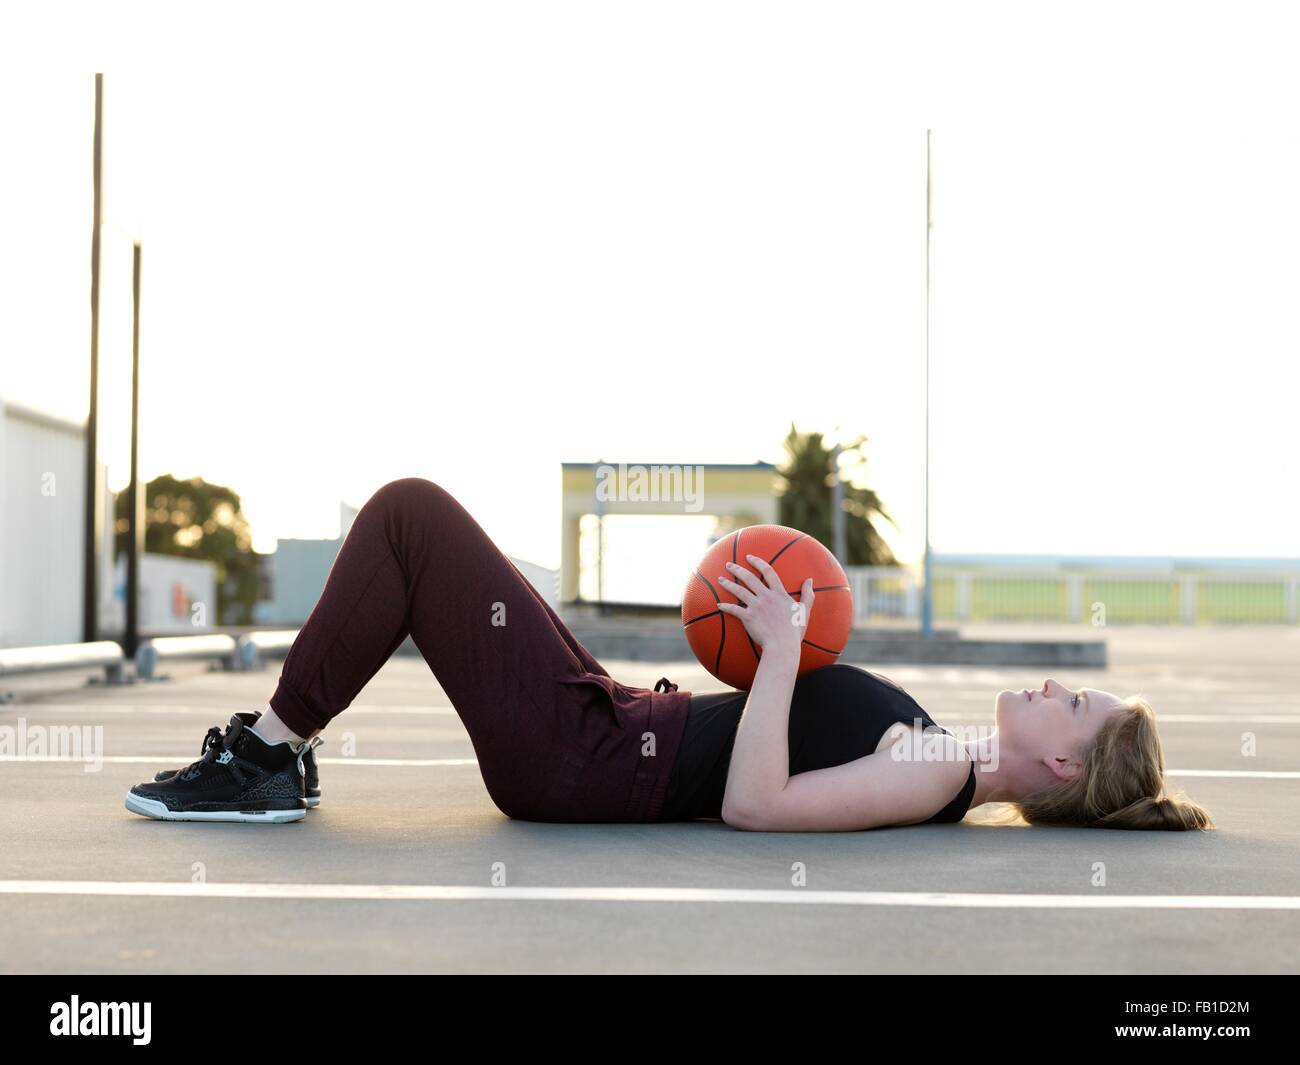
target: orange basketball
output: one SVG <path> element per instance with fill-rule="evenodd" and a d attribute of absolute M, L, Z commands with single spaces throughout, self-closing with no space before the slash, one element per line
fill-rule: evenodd
<path fill-rule="evenodd" d="M 697 658 L 712 675 L 731 687 L 747 691 L 752 684 L 762 650 L 749 636 L 740 619 L 718 610 L 718 602 L 735 604 L 739 601 L 716 581 L 726 574 L 725 565 L 729 561 L 753 570 L 744 557 L 750 553 L 767 560 L 780 576 L 786 591 L 797 602 L 805 579 L 812 577 L 816 599 L 805 632 L 798 675 L 834 663 L 844 649 L 852 626 L 852 599 L 848 579 L 835 557 L 819 541 L 794 529 L 777 525 L 758 525 L 740 529 L 714 544 L 706 553 L 685 587 L 682 603 L 682 618 L 686 637 Z"/>

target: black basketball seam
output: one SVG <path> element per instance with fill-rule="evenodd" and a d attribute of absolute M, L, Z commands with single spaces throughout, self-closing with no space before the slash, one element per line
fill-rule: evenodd
<path fill-rule="evenodd" d="M 828 586 L 824 587 L 815 587 L 812 589 L 814 593 L 834 591 L 837 590 L 851 591 L 850 586 Z M 791 591 L 787 590 L 787 594 L 793 597 L 801 595 L 802 588 Z"/>
<path fill-rule="evenodd" d="M 697 570 L 694 575 L 703 582 L 717 604 L 720 600 L 717 593 L 709 581 Z"/>
<path fill-rule="evenodd" d="M 826 653 L 837 656 L 843 653 L 843 648 L 838 652 L 815 643 L 805 638 L 801 642 Z"/>
<path fill-rule="evenodd" d="M 721 610 L 715 610 L 691 619 L 683 623 L 683 627 L 688 627 L 698 622 L 721 614 Z"/>
<path fill-rule="evenodd" d="M 722 626 L 722 637 L 719 643 L 714 672 L 715 677 L 720 672 L 723 650 L 725 646 L 726 628 L 726 615 L 724 611 Z M 739 529 L 734 534 L 732 549 L 732 562 L 737 564 L 739 541 L 744 529 Z M 744 630 L 746 634 L 748 639 L 748 631 Z"/>
<path fill-rule="evenodd" d="M 768 560 L 769 565 L 774 564 L 777 559 L 790 547 L 802 539 L 807 538 L 806 534 L 799 533 L 782 547 L 778 551 L 772 558 Z"/>
<path fill-rule="evenodd" d="M 726 627 L 726 614 L 718 610 L 722 617 L 722 632 L 715 661 L 714 672 L 715 676 L 720 667 L 720 664 L 722 652 L 725 645 Z M 709 580 L 706 578 L 697 570 L 694 575 L 703 582 L 710 592 L 716 602 L 720 603 L 720 599 L 716 591 Z"/>

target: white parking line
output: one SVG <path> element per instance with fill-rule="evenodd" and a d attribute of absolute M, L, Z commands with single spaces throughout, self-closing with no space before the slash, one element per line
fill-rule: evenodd
<path fill-rule="evenodd" d="M 83 763 L 90 761 L 108 764 L 148 764 L 171 763 L 190 764 L 194 759 L 192 755 L 174 755 L 104 756 L 92 759 L 70 755 L 23 756 L 0 755 L 0 763 L 12 762 Z M 397 758 L 317 757 L 318 765 L 334 765 L 397 767 L 432 767 L 477 765 L 477 758 L 407 759 Z M 1166 770 L 1166 775 L 1172 777 L 1201 778 L 1277 779 L 1281 780 L 1300 779 L 1300 771 L 1268 771 L 1191 769 L 1187 770 Z"/>
<path fill-rule="evenodd" d="M 93 896 L 321 900 L 699 903 L 954 908 L 1036 909 L 1139 909 L 1300 910 L 1300 897 L 1249 895 L 1066 895 L 999 893 L 845 891 L 793 889 L 780 890 L 709 888 L 635 887 L 491 887 L 458 885 L 260 883 L 121 882 L 105 881 L 9 881 L 0 881 L 0 895 L 66 895 Z"/>
<path fill-rule="evenodd" d="M 101 762 L 107 764 L 143 764 L 176 763 L 187 765 L 196 760 L 192 753 L 183 755 L 108 756 L 92 758 L 67 755 L 15 756 L 0 755 L 0 762 L 70 762 L 83 763 L 88 761 Z M 477 765 L 477 758 L 409 759 L 396 759 L 344 757 L 340 758 L 317 758 L 319 765 L 336 765 L 410 767 Z"/>
<path fill-rule="evenodd" d="M 2 704 L 0 708 L 16 714 L 55 713 L 77 713 L 89 716 L 109 715 L 145 715 L 176 716 L 191 714 L 208 716 L 215 720 L 227 720 L 233 712 L 230 708 L 190 704 L 121 704 L 109 705 L 86 703 L 32 703 L 28 704 Z M 410 704 L 381 705 L 377 704 L 355 704 L 344 711 L 349 715 L 368 715 L 391 714 L 395 716 L 457 716 L 453 707 Z"/>
<path fill-rule="evenodd" d="M 1257 714 L 1253 713 L 1233 714 L 1222 713 L 1218 714 L 1168 713 L 1157 712 L 1156 718 L 1159 725 L 1174 723 L 1235 723 L 1300 725 L 1300 713 Z M 972 721 L 993 724 L 993 716 L 991 712 L 946 712 L 941 715 L 941 724 L 948 721 Z"/>
<path fill-rule="evenodd" d="M 229 714 L 229 710 L 188 704 L 110 706 L 87 704 L 26 704 L 3 707 L 13 713 L 34 714 L 39 713 L 82 714 L 91 719 L 106 715 L 153 715 L 160 716 L 205 715 L 215 720 Z M 1241 713 L 1201 713 L 1157 712 L 1158 724 L 1181 723 L 1215 723 L 1300 725 L 1300 712 L 1257 713 L 1246 710 Z M 398 705 L 354 705 L 344 712 L 349 716 L 426 716 L 457 717 L 456 711 L 451 706 Z M 940 723 L 948 721 L 971 721 L 993 723 L 992 710 L 975 711 L 944 711 Z"/>
<path fill-rule="evenodd" d="M 1224 778 L 1261 779 L 1300 779 L 1300 772 L 1294 771 L 1256 771 L 1234 770 L 1166 770 L 1166 775 L 1173 777 Z"/>

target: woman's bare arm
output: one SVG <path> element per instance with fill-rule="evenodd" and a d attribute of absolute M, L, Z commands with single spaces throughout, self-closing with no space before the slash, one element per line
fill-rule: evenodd
<path fill-rule="evenodd" d="M 970 772 L 969 757 L 955 737 L 943 736 L 936 749 L 928 743 L 931 759 L 898 760 L 888 748 L 838 766 L 795 774 L 779 792 L 767 795 L 761 804 L 733 811 L 733 817 L 728 817 L 724 801 L 723 819 L 732 827 L 752 831 L 848 831 L 918 823 L 938 812 L 960 791 Z"/>
<path fill-rule="evenodd" d="M 757 816 L 774 802 L 790 780 L 788 738 L 790 705 L 799 663 L 799 652 L 765 648 L 739 723 L 729 767 L 721 814 L 727 824 L 738 824 Z"/>
<path fill-rule="evenodd" d="M 802 641 L 814 599 L 811 579 L 804 582 L 798 603 L 788 594 L 775 570 L 764 560 L 752 554 L 745 557 L 756 572 L 733 563 L 726 564 L 732 579 L 720 575 L 718 582 L 738 599 L 740 605 L 719 603 L 719 609 L 740 619 L 761 651 L 758 667 L 738 728 L 729 767 L 722 812 L 724 821 L 747 819 L 768 806 L 789 782 L 788 726 L 791 699 L 801 657 Z"/>

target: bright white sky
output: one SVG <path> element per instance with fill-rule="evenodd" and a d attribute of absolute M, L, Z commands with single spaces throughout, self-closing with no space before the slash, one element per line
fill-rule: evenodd
<path fill-rule="evenodd" d="M 936 551 L 1294 556 L 1300 509 L 1295 483 L 1300 271 L 1299 66 L 1281 6 L 1251 4 L 605 3 L 224 5 L 199 19 L 170 4 L 5 7 L 0 31 L 0 394 L 71 416 L 85 416 L 93 70 L 106 71 L 105 157 L 104 430 L 115 488 L 125 481 L 130 237 L 144 240 L 143 474 L 201 475 L 239 490 L 263 551 L 278 537 L 334 536 L 340 499 L 358 504 L 393 477 L 428 476 L 455 492 L 509 554 L 557 565 L 561 461 L 683 462 L 777 460 L 788 423 L 870 435 L 871 480 L 903 527 L 884 530 L 904 559 L 920 555 L 923 531 L 924 195 L 926 128 L 934 129 L 931 536 Z"/>

